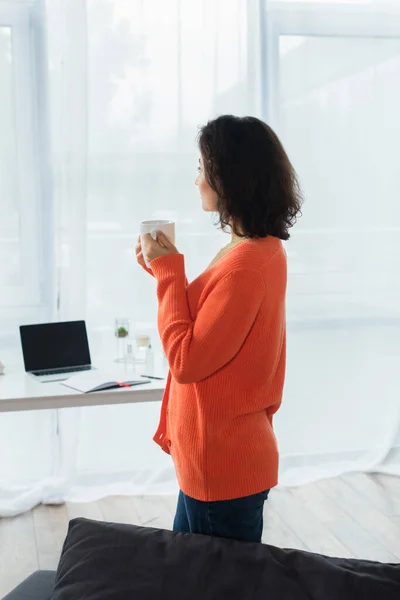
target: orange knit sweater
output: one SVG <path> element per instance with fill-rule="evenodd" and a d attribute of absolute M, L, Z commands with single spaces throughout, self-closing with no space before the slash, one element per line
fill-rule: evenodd
<path fill-rule="evenodd" d="M 285 370 L 285 318 L 286 256 L 280 239 L 269 237 L 264 239 L 246 241 L 238 245 L 188 285 L 186 280 L 183 255 L 175 254 L 153 260 L 150 266 L 157 282 L 159 332 L 170 368 L 161 410 L 160 424 L 154 439 L 173 459 L 180 488 L 190 497 L 204 501 L 226 500 L 253 494 L 274 487 L 278 478 L 278 449 L 272 425 L 272 417 L 281 404 Z"/>

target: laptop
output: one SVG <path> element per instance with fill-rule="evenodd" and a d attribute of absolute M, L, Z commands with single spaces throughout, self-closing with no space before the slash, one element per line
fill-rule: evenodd
<path fill-rule="evenodd" d="M 40 382 L 62 381 L 79 372 L 92 370 L 88 340 L 85 321 L 77 321 L 61 322 L 20 326 L 20 336 L 25 367 L 25 371 Z"/>

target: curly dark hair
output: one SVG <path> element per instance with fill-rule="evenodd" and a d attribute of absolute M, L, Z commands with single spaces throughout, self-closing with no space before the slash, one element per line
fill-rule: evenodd
<path fill-rule="evenodd" d="M 289 239 L 289 229 L 295 224 L 297 217 L 301 212 L 302 196 L 296 173 L 278 137 L 268 125 L 254 117 L 238 117 L 230 115 L 224 115 L 210 121 L 200 130 L 198 139 L 206 180 L 218 196 L 217 208 L 219 215 L 219 224 L 224 231 L 229 226 L 235 234 L 242 237 L 261 238 L 272 236 L 285 240 Z"/>

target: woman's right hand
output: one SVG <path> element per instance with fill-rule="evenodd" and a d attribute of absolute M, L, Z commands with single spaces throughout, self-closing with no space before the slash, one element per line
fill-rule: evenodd
<path fill-rule="evenodd" d="M 136 259 L 138 264 L 145 270 L 151 274 L 152 274 L 151 268 L 150 270 L 145 263 L 144 257 L 143 255 L 140 236 L 138 236 L 138 239 L 135 251 L 136 253 Z"/>

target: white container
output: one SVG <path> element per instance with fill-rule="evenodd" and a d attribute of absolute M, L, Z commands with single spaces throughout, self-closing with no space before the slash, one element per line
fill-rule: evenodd
<path fill-rule="evenodd" d="M 147 351 L 149 346 L 151 345 L 150 338 L 148 335 L 136 335 L 136 341 L 135 360 L 136 364 L 140 364 L 145 365 L 146 363 Z"/>

